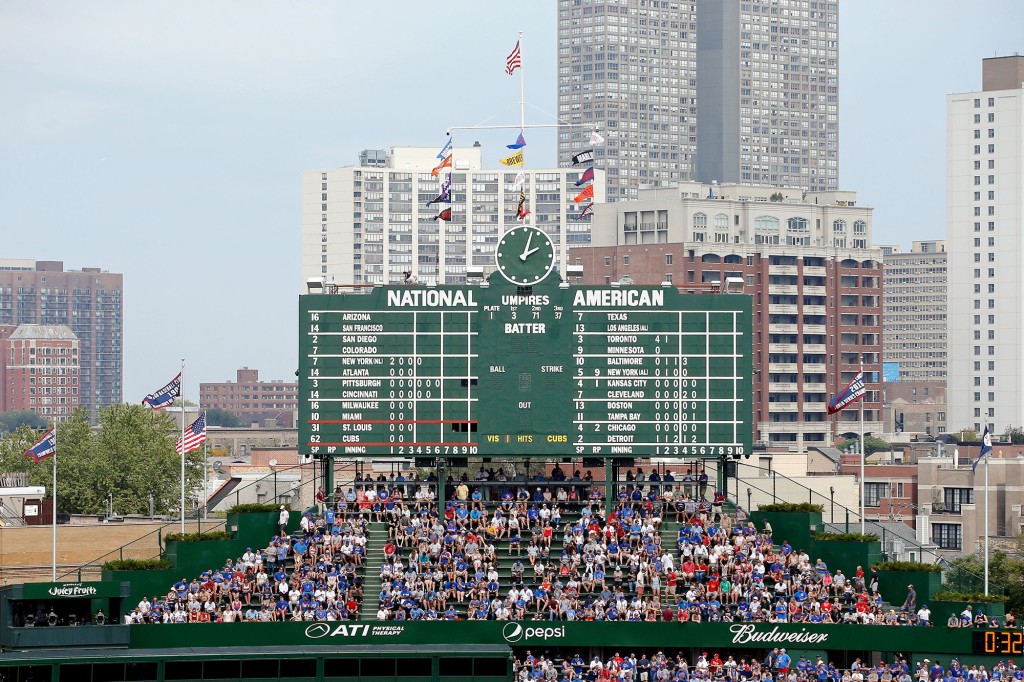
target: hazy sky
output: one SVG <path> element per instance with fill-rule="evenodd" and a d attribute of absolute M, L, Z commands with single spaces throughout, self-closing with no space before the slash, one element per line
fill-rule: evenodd
<path fill-rule="evenodd" d="M 528 123 L 549 123 L 556 108 L 555 0 L 531 0 L 510 4 L 477 0 L 364 2 L 154 1 L 140 2 L 0 0 L 0 257 L 64 261 L 66 270 L 92 266 L 124 274 L 125 400 L 133 403 L 171 378 L 186 357 L 186 397 L 198 400 L 198 382 L 233 380 L 238 366 L 258 367 L 262 379 L 295 379 L 297 296 L 300 286 L 300 183 L 302 170 L 355 164 L 361 149 L 442 145 L 445 128 L 479 123 L 510 124 L 518 121 L 518 79 L 503 74 L 505 57 L 523 30 Z M 909 245 L 912 240 L 945 236 L 945 94 L 980 89 L 982 58 L 1024 50 L 1024 3 L 1017 0 L 952 1 L 842 0 L 840 21 L 840 184 L 875 209 L 875 242 Z M 554 134 L 536 132 L 529 136 L 528 165 L 555 165 Z M 494 165 L 508 134 L 455 132 L 457 145 L 482 140 L 489 163 Z"/>

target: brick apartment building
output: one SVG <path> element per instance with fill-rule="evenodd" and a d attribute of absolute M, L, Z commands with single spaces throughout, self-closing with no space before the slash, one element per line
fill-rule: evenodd
<path fill-rule="evenodd" d="M 202 409 L 218 408 L 237 415 L 244 424 L 258 423 L 264 426 L 268 420 L 272 420 L 281 428 L 294 428 L 298 402 L 298 386 L 296 382 L 286 382 L 279 380 L 267 382 L 259 381 L 258 370 L 244 367 L 236 371 L 236 382 L 200 383 L 200 404 Z"/>

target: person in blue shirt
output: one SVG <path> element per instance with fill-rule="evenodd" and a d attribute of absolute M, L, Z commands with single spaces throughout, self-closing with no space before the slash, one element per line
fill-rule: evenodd
<path fill-rule="evenodd" d="M 781 649 L 775 662 L 777 671 L 783 675 L 787 675 L 792 661 L 785 648 Z"/>

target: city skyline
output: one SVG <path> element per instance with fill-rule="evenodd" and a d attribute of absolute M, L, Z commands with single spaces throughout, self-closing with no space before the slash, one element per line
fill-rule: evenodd
<path fill-rule="evenodd" d="M 511 18 L 482 3 L 453 2 L 443 10 L 410 2 L 403 12 L 384 5 L 336 6 L 330 4 L 214 6 L 198 3 L 151 4 L 46 2 L 0 7 L 0 55 L 10 67 L 0 77 L 9 122 L 0 133 L 0 220 L 7 229 L 2 257 L 63 261 L 69 270 L 89 266 L 125 274 L 124 401 L 134 403 L 174 375 L 186 357 L 186 398 L 197 400 L 199 381 L 215 381 L 243 365 L 259 367 L 268 379 L 290 380 L 296 367 L 296 320 L 301 247 L 301 173 L 309 169 L 354 165 L 362 148 L 443 145 L 446 128 L 483 122 L 515 125 L 519 119 L 519 81 L 504 74 L 505 58 L 522 30 L 528 122 L 547 123 L 556 109 L 556 3 L 526 3 Z M 860 201 L 875 208 L 875 241 L 909 248 L 912 241 L 945 237 L 945 95 L 976 90 L 982 57 L 1011 54 L 1021 46 L 1014 30 L 1024 13 L 1018 2 L 988 2 L 965 13 L 961 3 L 932 3 L 928 10 L 876 1 L 841 2 L 840 189 L 857 191 Z M 528 132 L 527 165 L 537 169 L 558 164 L 553 131 Z M 495 168 L 502 148 L 515 134 L 456 131 L 457 145 L 482 141 L 486 168 Z M 891 172 L 878 171 L 885 158 L 892 158 Z"/>

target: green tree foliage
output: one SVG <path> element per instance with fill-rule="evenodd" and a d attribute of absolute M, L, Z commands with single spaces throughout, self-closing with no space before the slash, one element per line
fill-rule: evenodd
<path fill-rule="evenodd" d="M 889 451 L 892 447 L 890 443 L 881 439 L 871 436 L 865 436 L 864 441 L 864 445 L 867 456 L 880 451 Z M 836 447 L 844 451 L 852 445 L 855 450 L 859 451 L 859 437 L 841 441 Z"/>
<path fill-rule="evenodd" d="M 1004 434 L 1004 441 L 1014 445 L 1024 445 L 1024 428 L 1015 426 L 1013 427 L 1008 427 Z"/>
<path fill-rule="evenodd" d="M 1021 614 L 1024 603 L 1024 559 L 1000 551 L 990 553 L 989 570 L 990 583 L 1004 588 L 1007 597 L 1006 608 L 1007 613 Z M 955 559 L 950 565 L 946 578 L 946 584 L 958 592 L 982 592 L 984 569 L 983 560 L 980 556 L 972 554 Z"/>
<path fill-rule="evenodd" d="M 96 514 L 104 512 L 108 494 L 113 495 L 113 509 L 119 514 L 148 514 L 150 490 L 154 496 L 154 505 L 156 513 L 174 513 L 180 506 L 180 459 L 174 449 L 179 433 L 171 417 L 139 406 L 121 404 L 102 410 L 99 419 L 100 429 L 92 431 L 85 410 L 79 410 L 67 421 L 57 426 L 58 512 Z M 38 434 L 26 426 L 0 440 L 0 472 L 28 471 L 31 485 L 43 485 L 51 497 L 52 458 L 36 463 L 21 455 L 38 439 Z M 202 449 L 186 456 L 186 493 L 193 497 L 202 480 Z"/>
<path fill-rule="evenodd" d="M 50 426 L 49 422 L 31 410 L 15 410 L 0 414 L 0 437 L 15 431 L 22 426 L 27 426 L 33 429 L 45 429 Z"/>
<path fill-rule="evenodd" d="M 228 411 L 218 408 L 208 408 L 206 411 L 206 418 L 207 424 L 211 426 L 234 427 L 240 427 L 241 421 L 237 415 Z"/>
<path fill-rule="evenodd" d="M 980 441 L 981 439 L 977 431 L 971 428 L 967 428 L 951 434 L 956 443 L 975 443 Z"/>

